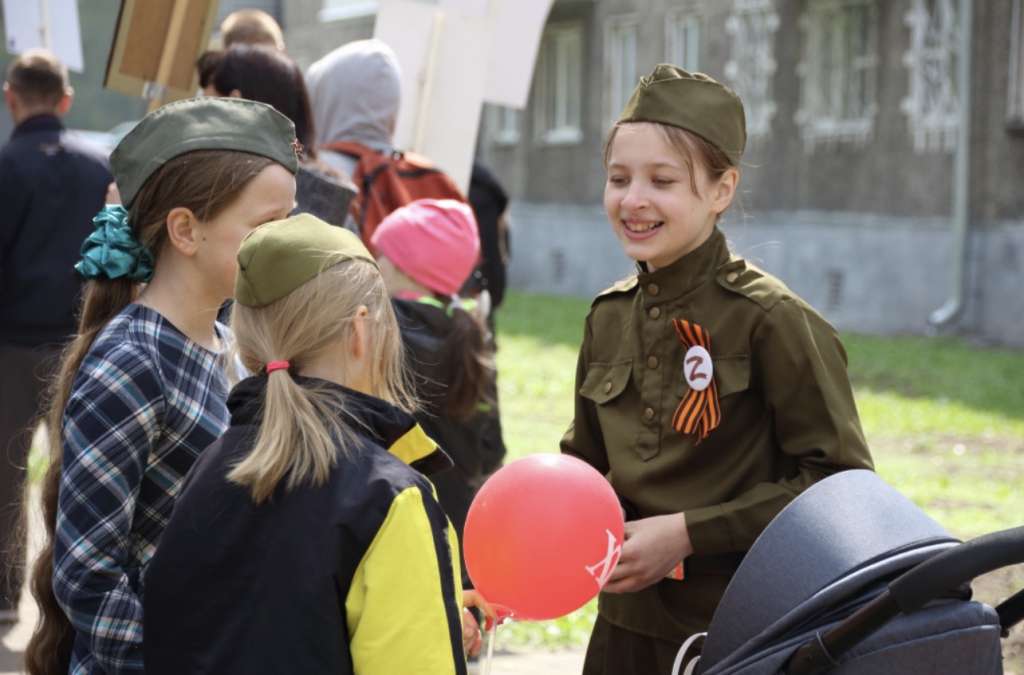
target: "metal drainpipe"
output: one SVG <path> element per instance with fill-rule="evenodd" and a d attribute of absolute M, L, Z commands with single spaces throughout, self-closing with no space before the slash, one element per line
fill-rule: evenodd
<path fill-rule="evenodd" d="M 961 23 L 958 68 L 958 80 L 960 87 L 959 124 L 957 145 L 955 155 L 955 171 L 953 183 L 952 228 L 953 245 L 952 256 L 952 294 L 943 306 L 931 313 L 928 320 L 931 327 L 935 329 L 948 325 L 962 314 L 966 282 L 966 261 L 969 220 L 971 94 L 972 0 L 960 0 Z"/>

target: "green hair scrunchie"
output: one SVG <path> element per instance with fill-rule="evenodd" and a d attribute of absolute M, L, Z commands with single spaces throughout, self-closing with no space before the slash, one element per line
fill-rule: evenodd
<path fill-rule="evenodd" d="M 154 260 L 150 251 L 137 241 L 128 220 L 128 213 L 121 205 L 106 205 L 93 219 L 95 229 L 82 244 L 81 251 L 82 258 L 75 266 L 76 271 L 85 279 L 113 279 L 125 278 L 139 282 L 148 282 L 153 274 Z"/>

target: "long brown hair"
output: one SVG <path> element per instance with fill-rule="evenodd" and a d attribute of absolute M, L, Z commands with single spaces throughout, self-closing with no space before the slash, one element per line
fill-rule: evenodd
<path fill-rule="evenodd" d="M 476 312 L 450 303 L 447 308 L 452 320 L 453 328 L 446 341 L 446 346 L 455 365 L 455 373 L 446 393 L 444 409 L 446 414 L 456 420 L 464 421 L 473 416 L 483 406 L 493 405 L 492 392 L 495 375 L 494 351 L 488 337 L 488 330 Z"/>
<path fill-rule="evenodd" d="M 141 285 L 126 279 L 89 281 L 84 286 L 77 335 L 63 351 L 58 371 L 50 384 L 45 417 L 49 450 L 49 464 L 41 488 L 41 498 L 46 534 L 44 545 L 32 566 L 30 588 L 40 610 L 40 618 L 25 653 L 26 668 L 30 675 L 65 675 L 68 671 L 74 631 L 67 617 L 57 602 L 52 588 L 55 523 L 57 517 L 63 446 L 63 412 L 70 395 L 76 374 L 97 336 L 111 320 L 137 297 Z M 185 154 L 168 161 L 145 182 L 128 213 L 137 240 L 158 256 L 167 239 L 165 222 L 171 210 L 178 207 L 189 208 L 201 222 L 213 218 L 233 202 L 248 183 L 273 161 L 269 159 L 243 152 L 212 150 L 202 150 Z"/>
<path fill-rule="evenodd" d="M 268 306 L 255 308 L 236 304 L 231 315 L 236 349 L 243 366 L 250 372 L 260 373 L 270 361 L 288 361 L 296 371 L 340 341 L 353 339 L 353 321 L 362 306 L 367 308 L 369 383 L 373 395 L 411 412 L 415 405 L 403 364 L 403 349 L 398 326 L 385 285 L 376 264 L 356 258 L 329 264 L 320 274 Z M 255 503 L 266 501 L 284 479 L 288 490 L 304 484 L 323 484 L 340 455 L 352 443 L 356 420 L 350 418 L 337 394 L 298 384 L 287 369 L 269 373 L 260 427 L 252 450 L 228 473 L 229 480 L 248 488 Z"/>

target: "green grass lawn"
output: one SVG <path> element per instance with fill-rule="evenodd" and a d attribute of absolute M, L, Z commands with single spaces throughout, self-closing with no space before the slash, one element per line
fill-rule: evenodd
<path fill-rule="evenodd" d="M 959 340 L 910 337 L 885 338 L 844 334 L 849 357 L 849 368 L 864 429 L 875 457 L 877 472 L 958 536 L 965 538 L 1024 523 L 1024 352 L 972 347 Z M 575 366 L 588 300 L 511 293 L 498 314 L 498 362 L 503 426 L 510 460 L 536 452 L 554 452 L 571 417 Z M 509 626 L 500 638 L 501 644 L 560 646 L 584 644 L 594 617 L 593 604 L 559 621 Z M 1024 572 L 1016 568 L 992 582 L 992 601 L 1014 584 L 1024 585 Z"/>

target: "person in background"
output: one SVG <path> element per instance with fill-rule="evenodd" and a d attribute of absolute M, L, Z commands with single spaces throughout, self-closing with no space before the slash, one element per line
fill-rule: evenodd
<path fill-rule="evenodd" d="M 399 65 L 394 51 L 379 39 L 353 41 L 334 50 L 310 66 L 307 72 L 307 80 L 316 128 L 317 145 L 323 161 L 351 176 L 359 192 L 349 210 L 365 244 L 373 251 L 372 236 L 380 221 L 395 209 L 421 198 L 467 200 L 451 178 L 425 158 L 395 149 L 393 142 L 399 111 L 401 94 Z"/>
<path fill-rule="evenodd" d="M 475 219 L 469 206 L 458 201 L 422 199 L 394 211 L 382 221 L 372 237 L 384 279 L 390 293 L 408 356 L 407 360 L 422 407 L 416 419 L 453 459 L 455 467 L 432 477 L 437 488 L 439 501 L 456 529 L 460 542 L 470 504 L 483 481 L 500 466 L 506 454 L 499 417 L 493 350 L 478 303 L 456 295 L 478 262 L 480 246 Z"/>
<path fill-rule="evenodd" d="M 264 11 L 256 9 L 242 9 L 231 13 L 222 22 L 220 26 L 221 42 L 225 50 L 237 44 L 257 44 L 270 46 L 281 51 L 285 51 L 285 43 L 281 27 L 273 17 Z"/>
<path fill-rule="evenodd" d="M 18 516 L 30 442 L 41 410 L 44 386 L 63 344 L 76 332 L 75 313 L 82 283 L 73 270 L 82 241 L 93 229 L 92 218 L 102 207 L 111 177 L 103 151 L 67 134 L 61 120 L 71 109 L 73 93 L 65 66 L 51 53 L 44 50 L 30 50 L 15 58 L 9 66 L 3 87 L 6 106 L 16 126 L 8 143 L 0 151 L 0 201 L 4 209 L 0 221 L 0 381 L 0 626 L 15 622 L 18 596 L 23 576 L 24 532 Z"/>
<path fill-rule="evenodd" d="M 469 193 L 469 201 L 475 213 L 480 233 L 481 264 L 469 281 L 481 290 L 487 289 L 492 309 L 488 314 L 488 325 L 493 334 L 495 312 L 503 302 L 507 285 L 507 270 L 510 257 L 509 196 L 494 174 L 479 162 L 474 162 L 471 174 Z M 472 294 L 472 285 L 467 294 Z"/>
<path fill-rule="evenodd" d="M 349 177 L 339 170 L 320 160 L 316 151 L 314 121 L 311 113 L 308 94 L 301 69 L 288 55 L 277 49 L 261 45 L 238 44 L 221 53 L 211 74 L 208 89 L 218 96 L 243 98 L 268 103 L 295 123 L 296 136 L 302 147 L 303 156 L 297 176 L 297 211 L 311 213 L 332 224 L 343 226 L 347 223 L 349 205 L 357 191 Z"/>

